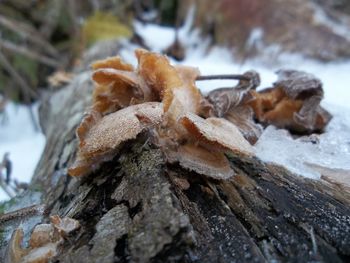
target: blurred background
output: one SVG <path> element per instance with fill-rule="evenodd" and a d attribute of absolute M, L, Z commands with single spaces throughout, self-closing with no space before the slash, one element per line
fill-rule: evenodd
<path fill-rule="evenodd" d="M 248 69 L 256 69 L 262 76 L 262 87 L 268 87 L 276 78 L 273 71 L 283 67 L 301 69 L 313 73 L 323 81 L 325 92 L 325 107 L 342 120 L 344 127 L 348 128 L 349 103 L 350 63 L 350 1 L 344 0 L 153 0 L 0 0 L 0 133 L 1 189 L 0 199 L 4 199 L 27 187 L 45 143 L 45 136 L 41 133 L 37 115 L 37 110 L 42 99 L 60 89 L 80 72 L 88 70 L 90 61 L 120 53 L 128 62 L 135 63 L 132 52 L 136 48 L 141 47 L 168 55 L 174 63 L 181 63 L 199 67 L 202 73 L 209 74 L 241 73 Z M 212 82 L 199 87 L 205 92 L 220 85 Z M 94 47 L 106 50 L 102 57 L 94 57 Z"/>

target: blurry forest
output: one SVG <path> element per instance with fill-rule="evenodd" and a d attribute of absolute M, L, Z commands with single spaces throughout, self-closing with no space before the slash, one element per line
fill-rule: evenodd
<path fill-rule="evenodd" d="M 83 51 L 97 41 L 125 37 L 142 45 L 142 40 L 133 30 L 133 20 L 137 20 L 146 23 L 153 23 L 177 28 L 182 25 L 190 7 L 195 5 L 196 9 L 193 27 L 199 28 L 204 38 L 209 36 L 212 45 L 218 44 L 230 48 L 236 57 L 242 59 L 253 56 L 258 56 L 264 47 L 276 45 L 283 51 L 298 52 L 321 61 L 330 61 L 350 57 L 350 43 L 348 33 L 341 30 L 341 25 L 349 25 L 350 2 L 345 0 L 287 0 L 283 1 L 275 0 L 262 1 L 258 0 L 220 0 L 216 1 L 204 0 L 115 0 L 111 1 L 103 0 L 76 1 L 62 0 L 33 0 L 29 1 L 13 0 L 1 0 L 0 5 L 0 88 L 2 109 L 7 99 L 27 104 L 37 100 L 43 92 L 53 89 L 69 79 L 72 68 L 80 63 L 80 59 Z M 184 56 L 180 43 L 175 40 L 174 45 L 164 52 L 180 60 Z M 261 35 L 262 39 L 256 40 Z"/>

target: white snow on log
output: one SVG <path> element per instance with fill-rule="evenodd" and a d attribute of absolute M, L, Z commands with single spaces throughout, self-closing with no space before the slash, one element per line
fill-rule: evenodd
<path fill-rule="evenodd" d="M 325 133 L 319 135 L 305 136 L 294 140 L 291 135 L 285 130 L 278 129 L 272 126 L 267 127 L 255 146 L 257 156 L 264 161 L 271 162 L 285 166 L 294 173 L 315 179 L 319 179 L 321 175 L 315 170 L 311 168 L 307 164 L 319 165 L 324 167 L 337 169 L 350 170 L 350 113 L 349 109 L 327 105 L 334 117 L 329 124 Z"/>

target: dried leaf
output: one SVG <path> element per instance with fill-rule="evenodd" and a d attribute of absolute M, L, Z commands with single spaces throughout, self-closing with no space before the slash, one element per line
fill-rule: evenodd
<path fill-rule="evenodd" d="M 322 82 L 312 74 L 301 71 L 293 70 L 279 70 L 277 72 L 278 80 L 274 83 L 274 87 L 282 87 L 287 96 L 292 99 L 303 99 L 304 96 L 309 97 L 313 95 L 318 95 L 323 97 Z"/>
<path fill-rule="evenodd" d="M 272 124 L 280 128 L 285 128 L 297 133 L 309 133 L 317 131 L 322 131 L 331 119 L 331 115 L 324 109 L 320 105 L 323 95 L 322 83 L 317 78 L 310 74 L 304 72 L 292 70 L 280 70 L 278 73 L 278 81 L 274 83 L 274 87 L 260 92 L 251 91 L 251 95 L 256 99 L 248 103 L 254 110 L 256 118 L 261 122 L 267 124 Z"/>
<path fill-rule="evenodd" d="M 263 130 L 262 126 L 259 124 L 255 123 L 254 118 L 254 113 L 251 107 L 247 106 L 239 106 L 229 110 L 224 116 L 225 120 L 226 119 L 235 125 L 236 125 L 239 130 L 247 141 L 252 145 L 254 145 L 262 134 Z"/>
<path fill-rule="evenodd" d="M 213 105 L 214 109 L 215 116 L 219 117 L 223 117 L 229 110 L 238 106 L 242 104 L 243 100 L 247 100 L 249 96 L 248 92 L 251 90 L 255 90 L 260 84 L 260 77 L 258 73 L 254 71 L 248 71 L 242 75 L 250 79 L 248 80 L 240 80 L 237 86 L 233 88 L 222 88 L 216 89 L 212 91 L 207 95 L 206 99 Z"/>
<path fill-rule="evenodd" d="M 55 72 L 47 78 L 48 83 L 53 87 L 58 87 L 66 84 L 71 82 L 72 78 L 73 78 L 73 74 L 63 71 L 57 71 Z"/>

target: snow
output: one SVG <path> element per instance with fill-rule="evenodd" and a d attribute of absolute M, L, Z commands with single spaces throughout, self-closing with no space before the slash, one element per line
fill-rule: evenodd
<path fill-rule="evenodd" d="M 283 165 L 295 173 L 312 178 L 319 178 L 319 174 L 304 164 L 311 163 L 335 168 L 350 169 L 350 61 L 326 64 L 311 60 L 295 54 L 281 54 L 278 46 L 265 47 L 265 52 L 257 59 L 247 60 L 243 62 L 235 60 L 228 49 L 217 47 L 209 47 L 209 40 L 200 38 L 199 30 L 191 30 L 194 9 L 190 9 L 188 18 L 185 24 L 180 28 L 178 33 L 180 42 L 184 45 L 186 52 L 185 60 L 180 63 L 183 64 L 198 67 L 203 75 L 214 74 L 242 73 L 253 68 L 261 74 L 261 88 L 269 87 L 277 78 L 275 73 L 278 69 L 287 68 L 301 70 L 314 74 L 322 80 L 325 93 L 325 98 L 321 104 L 334 115 L 334 116 L 325 133 L 319 136 L 317 145 L 303 138 L 293 139 L 285 130 L 278 130 L 273 127 L 268 127 L 265 131 L 255 147 L 258 157 L 265 161 Z M 10 157 L 13 162 L 13 177 L 21 181 L 29 182 L 32 174 L 43 150 L 45 139 L 42 134 L 34 131 L 29 119 L 27 108 L 10 104 L 5 108 L 9 118 L 8 123 L 0 127 L 0 157 L 6 152 L 10 152 Z M 144 40 L 147 46 L 157 52 L 162 52 L 172 44 L 175 38 L 175 30 L 171 28 L 135 22 L 134 27 Z M 202 81 L 197 84 L 204 94 L 214 88 L 234 86 L 235 81 Z M 134 49 L 139 47 L 133 44 L 127 43 L 121 52 L 121 56 L 130 63 L 136 65 L 136 60 L 134 56 Z M 263 31 L 258 28 L 251 32 L 250 45 L 260 46 L 260 39 L 263 35 Z M 328 23 L 324 18 L 323 14 L 318 13 L 317 22 Z M 0 189 L 0 201 L 7 197 Z M 336 30 L 342 30 L 336 26 Z M 172 63 L 179 63 L 173 60 Z"/>
<path fill-rule="evenodd" d="M 31 121 L 28 108 L 20 105 L 16 105 L 13 103 L 8 103 L 5 110 L 5 115 L 1 116 L 4 120 L 0 127 L 0 156 L 1 160 L 5 152 L 9 152 L 12 163 L 12 179 L 16 179 L 20 182 L 29 182 L 33 174 L 35 168 L 44 148 L 45 142 L 45 137 L 41 132 L 35 131 L 34 127 Z M 0 200 L 6 200 L 8 197 L 0 187 Z M 34 105 L 33 109 L 35 113 L 38 109 L 38 105 Z"/>

